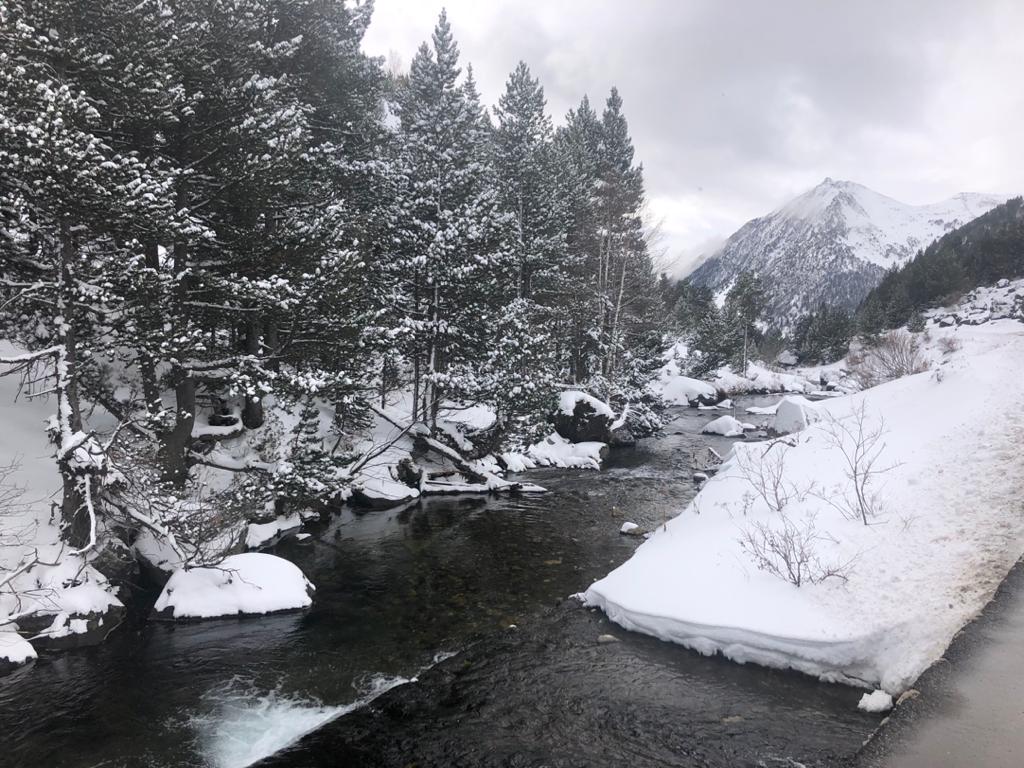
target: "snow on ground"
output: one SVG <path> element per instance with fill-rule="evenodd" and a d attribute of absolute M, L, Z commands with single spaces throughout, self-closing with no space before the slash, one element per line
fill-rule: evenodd
<path fill-rule="evenodd" d="M 747 366 L 745 374 L 741 375 L 733 372 L 729 366 L 725 366 L 718 370 L 712 381 L 715 388 L 731 395 L 754 393 L 809 393 L 821 388 L 819 382 L 811 380 L 801 373 L 784 372 L 772 370 L 760 363 L 751 361 Z"/>
<path fill-rule="evenodd" d="M 664 356 L 665 362 L 650 388 L 671 405 L 709 407 L 723 397 L 746 394 L 790 393 L 823 396 L 834 391 L 845 393 L 856 391 L 858 387 L 848 379 L 845 360 L 826 365 L 797 367 L 786 370 L 777 370 L 759 361 L 749 361 L 743 374 L 734 372 L 728 364 L 713 372 L 707 382 L 685 375 L 688 348 L 684 342 L 678 342 Z"/>
<path fill-rule="evenodd" d="M 582 599 L 601 608 L 618 624 L 707 653 L 720 652 L 735 661 L 798 669 L 809 674 L 899 693 L 941 655 L 954 633 L 982 608 L 1024 548 L 1024 515 L 1021 508 L 1024 472 L 1018 449 L 1024 437 L 1024 325 L 1002 319 L 982 326 L 930 327 L 926 352 L 934 369 L 814 406 L 824 415 L 818 423 L 774 443 L 737 443 L 717 475 L 705 483 L 696 499 L 638 549 L 632 559 L 590 587 Z M 880 504 L 866 527 L 859 518 L 841 445 L 849 452 L 856 441 L 842 434 L 842 426 L 856 434 L 856 414 L 863 409 L 866 431 L 884 429 L 876 445 L 878 474 L 867 488 Z M 810 567 L 821 578 L 830 567 L 840 575 L 798 587 L 758 566 L 750 552 L 751 541 L 770 553 L 768 537 L 784 538 L 786 526 L 819 563 Z M 773 502 L 775 487 L 783 500 Z"/>
<path fill-rule="evenodd" d="M 283 558 L 263 553 L 244 553 L 227 557 L 217 566 L 180 569 L 174 572 L 161 593 L 154 607 L 154 612 L 176 619 L 191 619 L 264 614 L 308 607 L 313 602 L 310 595 L 314 588 L 298 567 Z"/>

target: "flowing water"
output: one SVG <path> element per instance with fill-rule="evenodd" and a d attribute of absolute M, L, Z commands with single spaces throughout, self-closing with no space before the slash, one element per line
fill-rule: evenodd
<path fill-rule="evenodd" d="M 317 586 L 314 607 L 305 613 L 188 624 L 137 622 L 122 627 L 99 647 L 44 656 L 32 667 L 0 680 L 0 766 L 116 766 L 240 768 L 314 733 L 274 759 L 274 765 L 330 765 L 828 765 L 852 753 L 878 721 L 855 711 L 859 692 L 792 674 L 735 665 L 613 628 L 598 615 L 565 599 L 628 558 L 640 541 L 617 534 L 626 519 L 653 528 L 693 497 L 689 454 L 710 444 L 724 451 L 730 441 L 699 435 L 700 426 L 718 413 L 677 410 L 663 436 L 614 453 L 603 472 L 538 470 L 529 476 L 552 491 L 544 495 L 505 498 L 435 497 L 402 511 L 341 514 L 311 530 L 313 538 L 282 543 L 273 551 L 296 562 Z M 622 642 L 598 646 L 595 638 L 608 631 Z M 664 588 L 701 589 L 696 583 Z"/>

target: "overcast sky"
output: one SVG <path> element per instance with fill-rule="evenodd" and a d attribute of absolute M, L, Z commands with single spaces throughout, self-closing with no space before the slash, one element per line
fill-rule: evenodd
<path fill-rule="evenodd" d="M 745 221 L 769 211 L 828 176 L 853 180 L 910 204 L 934 202 L 961 191 L 1022 193 L 1024 182 L 1024 2 L 1005 0 L 836 1 L 782 0 L 375 0 L 374 19 L 363 44 L 369 53 L 386 57 L 395 51 L 407 67 L 418 44 L 429 37 L 441 8 L 445 6 L 464 60 L 472 63 L 486 104 L 494 104 L 516 62 L 524 59 L 543 85 L 555 124 L 586 94 L 600 108 L 612 84 L 619 87 L 654 214 L 663 221 L 665 247 L 678 270 L 712 242 L 728 236 Z"/>

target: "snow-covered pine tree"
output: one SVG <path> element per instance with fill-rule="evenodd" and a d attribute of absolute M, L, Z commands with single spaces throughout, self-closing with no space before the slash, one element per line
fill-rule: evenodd
<path fill-rule="evenodd" d="M 411 63 L 407 100 L 401 109 L 404 175 L 399 205 L 405 218 L 399 224 L 393 269 L 402 303 L 397 323 L 408 330 L 416 417 L 433 422 L 444 398 L 464 399 L 472 396 L 474 360 L 486 350 L 488 333 L 502 304 L 502 288 L 511 276 L 511 258 L 504 240 L 507 222 L 499 207 L 487 139 L 489 130 L 471 79 L 460 85 L 457 46 L 443 12 L 433 33 L 433 47 L 422 45 Z"/>
<path fill-rule="evenodd" d="M 109 330 L 123 321 L 125 297 L 116 293 L 116 278 L 127 255 L 127 235 L 135 225 L 159 219 L 165 212 L 160 203 L 168 179 L 134 154 L 120 152 L 108 142 L 110 120 L 103 114 L 102 81 L 103 56 L 89 47 L 89 32 L 98 23 L 95 9 L 82 10 L 77 3 L 12 3 L 4 8 L 4 27 L 0 35 L 0 237 L 4 258 L 0 264 L 1 309 L 9 335 L 30 350 L 26 354 L 6 359 L 7 371 L 28 372 L 32 391 L 55 394 L 57 414 L 51 426 L 63 488 L 61 511 L 65 538 L 78 548 L 95 546 L 103 487 L 114 477 L 108 457 L 111 442 L 103 443 L 85 427 L 81 397 L 83 385 L 100 379 L 98 354 L 109 349 Z"/>
<path fill-rule="evenodd" d="M 570 184 L 568 194 L 571 218 L 568 236 L 569 250 L 580 266 L 576 276 L 574 301 L 568 302 L 573 319 L 573 373 L 575 380 L 601 396 L 621 403 L 646 401 L 646 384 L 658 364 L 661 350 L 660 333 L 662 322 L 657 315 L 657 283 L 648 249 L 643 219 L 644 199 L 642 168 L 633 164 L 633 149 L 619 94 L 613 89 L 600 119 L 586 100 L 568 114 L 566 124 L 558 133 L 558 144 Z"/>

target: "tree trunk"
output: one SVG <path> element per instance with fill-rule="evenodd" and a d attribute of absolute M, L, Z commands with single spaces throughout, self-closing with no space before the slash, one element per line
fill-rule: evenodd
<path fill-rule="evenodd" d="M 71 303 L 67 294 L 71 294 L 72 272 L 71 264 L 74 258 L 74 244 L 65 223 L 61 230 L 60 272 L 58 276 L 58 312 L 61 318 L 58 328 L 58 336 L 62 351 L 55 363 L 56 394 L 58 411 L 58 432 L 54 437 L 57 444 L 58 465 L 62 480 L 61 520 L 62 524 L 62 536 L 72 547 L 79 548 L 85 546 L 89 538 L 90 522 L 82 492 L 82 482 L 89 482 L 88 478 L 81 478 L 72 468 L 64 452 L 76 434 L 81 432 L 83 428 L 77 382 L 77 341 Z"/>
<path fill-rule="evenodd" d="M 176 403 L 174 427 L 163 434 L 162 447 L 163 479 L 179 487 L 183 487 L 188 477 L 191 436 L 195 418 L 196 396 L 194 380 L 181 370 L 178 375 L 175 385 L 175 395 Z"/>
<path fill-rule="evenodd" d="M 153 413 L 160 409 L 160 392 L 156 374 L 156 362 L 150 353 L 146 350 L 141 350 L 139 357 L 139 365 L 142 382 L 143 394 L 147 411 Z M 147 268 L 157 271 L 159 270 L 159 258 L 158 245 L 154 240 L 145 244 L 145 261 Z M 155 329 L 150 330 L 155 333 Z"/>
<path fill-rule="evenodd" d="M 242 412 L 242 423 L 248 429 L 256 429 L 264 424 L 264 411 L 262 401 L 262 396 L 258 394 L 252 395 L 246 394 Z M 247 355 L 255 357 L 259 355 L 260 349 L 260 341 L 259 324 L 251 320 L 246 329 L 245 344 L 245 350 Z"/>

